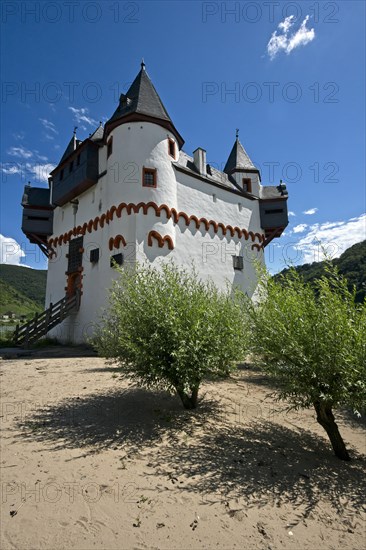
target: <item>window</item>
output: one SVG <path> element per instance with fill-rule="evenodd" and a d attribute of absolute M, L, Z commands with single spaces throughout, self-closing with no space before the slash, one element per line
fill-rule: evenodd
<path fill-rule="evenodd" d="M 176 152 L 175 146 L 175 142 L 173 139 L 169 138 L 168 139 L 168 149 L 169 155 L 173 157 L 175 160 Z"/>
<path fill-rule="evenodd" d="M 270 210 L 265 210 L 265 214 L 267 215 L 268 214 L 281 214 L 283 213 L 283 209 L 274 209 Z"/>
<path fill-rule="evenodd" d="M 244 267 L 243 256 L 233 256 L 233 264 L 234 270 L 243 270 Z"/>
<path fill-rule="evenodd" d="M 90 251 L 90 262 L 93 263 L 97 263 L 99 260 L 99 248 L 95 248 Z"/>
<path fill-rule="evenodd" d="M 69 167 L 69 172 L 71 173 L 73 170 L 73 166 L 74 162 L 72 161 L 71 160 Z"/>
<path fill-rule="evenodd" d="M 143 186 L 148 187 L 156 188 L 157 184 L 156 171 L 157 173 L 156 169 L 146 168 L 144 166 L 143 171 L 143 178 L 142 182 Z"/>
<path fill-rule="evenodd" d="M 116 264 L 120 266 L 123 264 L 123 255 L 124 254 L 121 253 L 111 256 L 110 263 L 110 267 L 115 267 Z"/>
<path fill-rule="evenodd" d="M 70 240 L 69 244 L 68 257 L 68 267 L 67 272 L 72 273 L 76 272 L 82 265 L 82 259 L 83 253 L 81 252 L 83 245 L 83 237 L 80 237 Z"/>
<path fill-rule="evenodd" d="M 64 174 L 64 170 L 62 169 L 60 172 L 60 182 L 63 178 Z"/>
<path fill-rule="evenodd" d="M 243 189 L 244 191 L 250 193 L 252 192 L 252 188 L 251 179 L 249 178 L 244 178 L 242 179 Z"/>
<path fill-rule="evenodd" d="M 80 164 L 80 152 L 77 157 L 77 162 L 76 163 L 78 167 Z"/>
<path fill-rule="evenodd" d="M 113 137 L 111 137 L 108 142 L 107 145 L 107 157 L 108 159 L 111 155 L 113 150 Z"/>

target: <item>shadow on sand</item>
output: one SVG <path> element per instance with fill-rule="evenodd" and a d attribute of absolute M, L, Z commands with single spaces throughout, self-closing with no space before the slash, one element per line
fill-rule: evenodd
<path fill-rule="evenodd" d="M 20 437 L 49 444 L 53 451 L 67 448 L 81 448 L 86 454 L 99 452 L 108 448 L 121 449 L 130 454 L 142 452 L 155 469 L 153 475 L 173 474 L 184 481 L 181 490 L 199 492 L 207 503 L 229 498 L 243 498 L 247 506 L 259 506 L 271 503 L 274 507 L 286 502 L 305 507 L 303 514 L 309 513 L 324 496 L 341 512 L 344 502 L 356 509 L 365 501 L 362 483 L 366 468 L 366 457 L 352 451 L 353 460 L 348 464 L 334 457 L 327 441 L 305 430 L 295 430 L 264 420 L 245 423 L 232 423 L 216 401 L 203 401 L 196 411 L 185 411 L 178 399 L 163 392 L 155 392 L 134 388 L 126 390 L 71 399 L 38 411 L 18 424 L 21 431 Z M 164 445 L 155 446 L 163 440 Z"/>

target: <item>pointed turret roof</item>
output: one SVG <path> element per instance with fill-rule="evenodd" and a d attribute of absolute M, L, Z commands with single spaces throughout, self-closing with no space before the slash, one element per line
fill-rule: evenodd
<path fill-rule="evenodd" d="M 145 64 L 142 60 L 140 71 L 131 85 L 126 94 L 121 94 L 118 107 L 106 124 L 107 129 L 113 123 L 127 117 L 131 120 L 147 120 L 150 118 L 155 119 L 161 123 L 165 127 L 171 130 L 176 136 L 179 143 L 180 147 L 183 145 L 184 141 L 176 129 L 156 90 L 147 73 L 145 68 Z"/>
<path fill-rule="evenodd" d="M 61 164 L 70 154 L 74 152 L 80 142 L 80 140 L 77 140 L 75 130 L 73 134 L 73 135 L 68 144 L 60 161 L 59 164 Z"/>
<path fill-rule="evenodd" d="M 238 169 L 257 170 L 243 146 L 239 140 L 238 135 L 234 144 L 225 166 L 224 171 L 225 173 L 229 174 Z"/>
<path fill-rule="evenodd" d="M 82 140 L 78 140 L 76 137 L 76 133 L 77 127 L 75 126 L 74 128 L 73 135 L 68 144 L 61 159 L 59 163 L 59 165 L 75 151 L 78 146 L 82 143 Z"/>
<path fill-rule="evenodd" d="M 96 130 L 91 134 L 90 134 L 88 139 L 94 142 L 94 141 L 98 141 L 102 139 L 103 137 L 104 132 L 104 128 L 102 122 L 100 122 L 100 123 Z"/>

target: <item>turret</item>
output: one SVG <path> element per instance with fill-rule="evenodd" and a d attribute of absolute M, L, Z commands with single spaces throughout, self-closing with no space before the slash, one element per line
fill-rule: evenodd
<path fill-rule="evenodd" d="M 238 133 L 238 129 L 236 132 L 236 139 L 225 166 L 224 172 L 233 178 L 238 186 L 245 192 L 258 197 L 260 193 L 260 173 L 251 160 L 248 154 L 245 150 L 239 139 Z"/>
<path fill-rule="evenodd" d="M 131 85 L 126 94 L 121 94 L 118 106 L 111 118 L 107 121 L 105 129 L 105 136 L 106 138 L 113 128 L 121 124 L 138 121 L 143 122 L 152 122 L 161 126 L 172 132 L 176 139 L 180 149 L 184 145 L 184 140 L 175 127 L 157 92 L 146 71 L 145 64 L 142 60 L 140 71 Z"/>

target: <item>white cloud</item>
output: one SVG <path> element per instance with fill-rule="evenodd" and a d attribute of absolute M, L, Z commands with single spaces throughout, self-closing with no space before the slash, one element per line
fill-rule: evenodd
<path fill-rule="evenodd" d="M 289 211 L 288 214 L 288 216 L 292 216 L 292 217 L 297 215 L 292 211 Z"/>
<path fill-rule="evenodd" d="M 17 132 L 19 133 L 14 133 L 12 134 L 15 140 L 20 141 L 24 139 L 25 137 L 25 133 L 23 132 Z"/>
<path fill-rule="evenodd" d="M 0 171 L 6 175 L 20 175 L 24 182 L 25 180 L 32 179 L 36 182 L 48 182 L 48 176 L 55 166 L 49 163 L 31 163 L 27 162 L 25 163 L 5 163 L 0 166 Z"/>
<path fill-rule="evenodd" d="M 310 29 L 307 28 L 306 25 L 309 19 L 309 14 L 303 21 L 298 31 L 290 37 L 286 51 L 287 55 L 294 49 L 299 46 L 303 46 L 307 44 L 312 41 L 315 37 L 315 33 L 314 28 Z"/>
<path fill-rule="evenodd" d="M 0 169 L 0 171 L 6 175 L 12 175 L 21 174 L 22 172 L 22 168 L 20 164 L 16 163 L 17 164 L 7 163 L 2 163 Z"/>
<path fill-rule="evenodd" d="M 52 122 L 48 120 L 43 118 L 39 118 L 40 121 L 46 130 L 55 134 L 58 134 L 58 131 L 57 131 L 55 126 Z"/>
<path fill-rule="evenodd" d="M 306 45 L 315 38 L 315 33 L 314 28 L 308 29 L 307 27 L 307 23 L 309 19 L 309 14 L 305 17 L 297 31 L 289 35 L 290 28 L 294 26 L 294 15 L 284 18 L 286 19 L 278 24 L 278 29 L 274 31 L 267 45 L 267 53 L 272 61 L 280 51 L 284 51 L 288 55 L 297 47 Z M 281 34 L 276 34 L 279 28 Z"/>
<path fill-rule="evenodd" d="M 25 167 L 27 172 L 31 173 L 34 177 L 35 180 L 41 182 L 48 182 L 48 178 L 50 173 L 55 167 L 56 166 L 49 163 L 41 164 L 34 164 L 26 163 Z"/>
<path fill-rule="evenodd" d="M 20 245 L 16 240 L 10 237 L 6 237 L 0 234 L 0 264 L 21 265 L 21 259 L 25 257 L 25 254 Z"/>
<path fill-rule="evenodd" d="M 37 154 L 38 159 L 43 162 L 47 162 L 48 160 L 49 159 L 45 156 Z"/>
<path fill-rule="evenodd" d="M 318 208 L 312 208 L 310 209 L 309 209 L 305 211 L 303 211 L 303 214 L 308 215 L 314 215 L 318 210 Z"/>
<path fill-rule="evenodd" d="M 8 155 L 18 157 L 25 159 L 31 158 L 34 154 L 32 152 L 22 147 L 11 147 L 7 152 Z"/>
<path fill-rule="evenodd" d="M 289 15 L 291 16 L 286 17 L 284 21 L 279 23 L 278 28 L 280 28 L 286 34 L 290 28 L 293 24 L 294 15 Z"/>
<path fill-rule="evenodd" d="M 323 260 L 326 255 L 332 258 L 338 257 L 348 248 L 353 245 L 366 239 L 366 214 L 363 214 L 358 217 L 345 221 L 333 222 L 328 222 L 321 224 L 315 224 L 309 227 L 309 232 L 298 241 L 294 247 L 301 253 L 302 259 L 301 263 L 310 263 Z"/>
<path fill-rule="evenodd" d="M 88 116 L 89 110 L 86 108 L 82 108 L 78 109 L 73 107 L 69 107 L 69 110 L 71 110 L 77 123 L 82 124 L 80 123 L 84 122 L 89 125 L 93 126 L 97 124 L 97 120 L 96 122 L 92 117 Z"/>
<path fill-rule="evenodd" d="M 293 233 L 301 233 L 305 231 L 307 229 L 308 225 L 306 224 L 299 224 L 293 228 Z"/>

